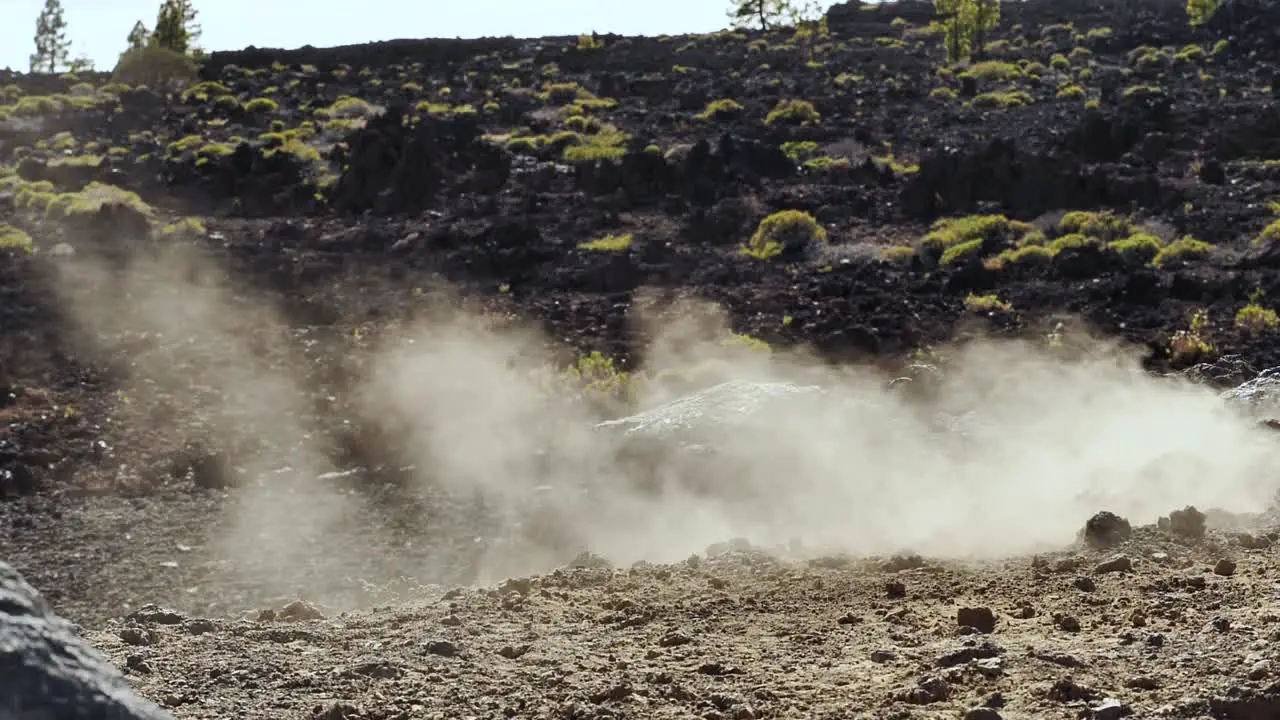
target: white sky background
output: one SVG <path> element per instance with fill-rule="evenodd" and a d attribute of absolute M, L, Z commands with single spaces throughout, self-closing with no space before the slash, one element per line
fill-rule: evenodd
<path fill-rule="evenodd" d="M 202 33 L 199 44 L 207 50 L 241 49 L 247 46 L 293 48 L 308 44 L 321 47 L 400 38 L 573 35 L 590 32 L 648 35 L 708 32 L 726 27 L 729 0 L 554 0 L 362 0 L 194 0 Z M 161 0 L 62 0 L 74 57 L 84 54 L 94 60 L 99 70 L 110 70 L 125 45 L 127 35 L 137 19 L 152 27 Z M 45 0 L 0 0 L 0 68 L 27 71 L 36 22 Z"/>

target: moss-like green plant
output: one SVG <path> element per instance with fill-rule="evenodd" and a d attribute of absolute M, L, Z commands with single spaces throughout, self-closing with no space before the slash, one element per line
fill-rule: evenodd
<path fill-rule="evenodd" d="M 30 254 L 33 250 L 33 241 L 29 234 L 18 228 L 5 224 L 0 224 L 0 250 L 14 250 Z"/>
<path fill-rule="evenodd" d="M 259 97 L 249 100 L 244 106 L 245 110 L 251 113 L 261 113 L 263 114 L 276 112 L 279 106 L 277 102 L 270 98 Z"/>
<path fill-rule="evenodd" d="M 816 123 L 820 122 L 821 117 L 811 102 L 804 100 L 796 100 L 781 100 L 767 115 L 764 122 L 769 125 L 779 122 L 783 122 L 801 124 Z"/>
<path fill-rule="evenodd" d="M 578 245 L 579 249 L 598 252 L 624 252 L 630 249 L 634 239 L 633 235 L 629 233 L 621 235 L 609 235 L 590 241 L 582 243 Z"/>
<path fill-rule="evenodd" d="M 761 221 L 752 237 L 742 249 L 744 254 L 760 259 L 771 257 L 780 254 L 785 247 L 814 242 L 826 242 L 827 233 L 808 212 L 796 210 L 784 210 L 772 214 Z"/>
<path fill-rule="evenodd" d="M 744 109 L 742 105 L 733 99 L 724 98 L 709 102 L 702 112 L 698 113 L 695 117 L 701 120 L 710 120 L 721 121 L 733 118 L 739 116 Z"/>
<path fill-rule="evenodd" d="M 1215 246 L 1207 242 L 1199 240 L 1189 236 L 1186 236 L 1173 242 L 1162 248 L 1152 261 L 1153 266 L 1160 267 L 1174 260 L 1183 260 L 1207 256 L 1216 250 Z"/>

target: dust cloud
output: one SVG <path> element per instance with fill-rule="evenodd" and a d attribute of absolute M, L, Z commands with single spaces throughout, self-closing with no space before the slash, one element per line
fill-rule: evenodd
<path fill-rule="evenodd" d="M 236 285 L 206 258 L 175 252 L 119 269 L 68 259 L 63 280 L 65 305 L 99 351 L 130 358 L 118 417 L 147 437 L 205 429 L 237 449 L 236 487 L 224 518 L 211 519 L 210 550 L 219 563 L 279 584 L 280 592 L 319 587 L 341 573 L 392 572 L 488 583 L 513 575 L 549 570 L 588 550 L 617 563 L 675 561 L 735 536 L 796 553 L 881 554 L 904 551 L 949 558 L 992 558 L 1069 544 L 1087 517 L 1104 508 L 1144 523 L 1185 504 L 1239 511 L 1263 510 L 1274 493 L 1275 442 L 1223 406 L 1211 389 L 1143 374 L 1136 354 L 1093 340 L 1096 353 L 1068 360 L 1039 341 L 982 341 L 946 348 L 947 372 L 927 394 L 890 390 L 884 373 L 872 368 L 827 367 L 805 352 L 768 352 L 731 334 L 724 312 L 704 302 L 665 304 L 643 293 L 633 303 L 635 329 L 650 339 L 634 389 L 634 409 L 653 408 L 696 389 L 731 380 L 798 382 L 824 389 L 707 437 L 718 453 L 690 466 L 664 463 L 656 454 L 622 462 L 620 437 L 592 427 L 599 417 L 565 387 L 564 375 L 553 368 L 552 343 L 532 328 L 494 327 L 479 316 L 440 305 L 372 350 L 349 394 L 358 417 L 327 420 L 375 423 L 398 441 L 394 464 L 406 466 L 409 489 L 433 498 L 469 498 L 483 504 L 494 520 L 482 528 L 458 518 L 461 511 L 434 511 L 418 530 L 427 555 L 408 555 L 352 517 L 372 502 L 320 478 L 336 469 L 314 426 L 313 391 L 298 381 L 316 358 L 299 355 L 297 338 L 264 295 Z M 422 564 L 467 564 L 461 576 Z M 171 404 L 174 413 L 157 420 L 156 404 Z"/>

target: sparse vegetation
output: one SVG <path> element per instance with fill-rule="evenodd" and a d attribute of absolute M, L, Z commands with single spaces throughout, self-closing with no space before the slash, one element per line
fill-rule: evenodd
<path fill-rule="evenodd" d="M 787 249 L 827 240 L 827 233 L 809 213 L 796 210 L 784 210 L 772 214 L 761 221 L 756 231 L 743 249 L 743 253 L 752 257 L 763 259 L 779 255 Z"/>

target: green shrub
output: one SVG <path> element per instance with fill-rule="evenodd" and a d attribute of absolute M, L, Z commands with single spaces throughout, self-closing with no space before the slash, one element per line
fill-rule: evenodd
<path fill-rule="evenodd" d="M 1023 77 L 1024 71 L 1013 63 L 995 60 L 988 60 L 973 64 L 967 69 L 960 73 L 960 78 L 972 78 L 978 80 L 992 82 L 1004 82 L 1013 80 Z"/>
<path fill-rule="evenodd" d="M 696 117 L 701 120 L 712 120 L 721 121 L 733 118 L 739 116 L 744 109 L 742 105 L 735 100 L 726 98 L 713 101 L 709 103 L 702 112 L 697 114 Z"/>
<path fill-rule="evenodd" d="M 24 231 L 18 228 L 5 224 L 0 224 L 0 250 L 15 250 L 26 253 L 31 253 L 33 249 L 33 243 L 31 237 Z"/>
<path fill-rule="evenodd" d="M 973 98 L 973 105 L 986 108 L 1005 108 L 1018 107 L 1032 104 L 1034 100 L 1030 94 L 1021 90 L 1007 90 L 981 93 Z"/>
<path fill-rule="evenodd" d="M 1252 244 L 1256 247 L 1269 246 L 1273 245 L 1280 241 L 1280 218 L 1271 223 L 1261 231 L 1257 237 L 1252 240 Z"/>
<path fill-rule="evenodd" d="M 626 252 L 631 246 L 634 239 L 633 235 L 628 233 L 621 235 L 609 235 L 587 242 L 582 243 L 578 245 L 579 249 L 590 251 L 605 252 Z"/>
<path fill-rule="evenodd" d="M 1157 267 L 1161 267 L 1173 260 L 1181 260 L 1207 256 L 1216 249 L 1215 245 L 1190 237 L 1186 236 L 1163 247 L 1151 262 Z"/>
<path fill-rule="evenodd" d="M 249 100 L 244 106 L 245 110 L 252 113 L 272 113 L 278 111 L 278 103 L 270 98 L 259 97 Z"/>
<path fill-rule="evenodd" d="M 784 249 L 827 240 L 827 233 L 808 212 L 796 210 L 783 210 L 772 214 L 761 221 L 752 237 L 743 248 L 744 254 L 761 259 L 780 254 Z"/>
<path fill-rule="evenodd" d="M 804 100 L 780 100 L 773 110 L 769 112 L 765 119 L 766 124 L 771 125 L 779 121 L 802 124 L 821 122 L 821 117 L 811 102 Z"/>
<path fill-rule="evenodd" d="M 1264 330 L 1273 329 L 1280 325 L 1280 319 L 1275 310 L 1263 307 L 1254 301 L 1237 311 L 1234 321 L 1236 328 L 1249 334 L 1255 334 Z"/>
<path fill-rule="evenodd" d="M 1162 249 L 1162 243 L 1160 239 L 1152 234 L 1139 232 L 1122 239 L 1114 240 L 1106 244 L 1109 250 L 1127 258 L 1132 258 L 1144 263 L 1152 261 Z"/>

